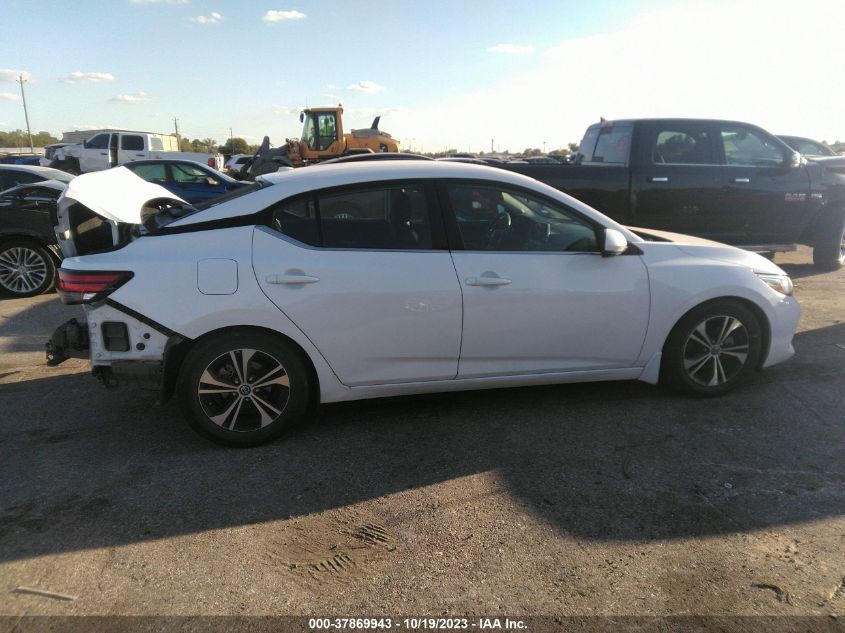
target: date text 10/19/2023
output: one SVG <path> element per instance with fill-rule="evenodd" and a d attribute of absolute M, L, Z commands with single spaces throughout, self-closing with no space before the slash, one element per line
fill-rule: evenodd
<path fill-rule="evenodd" d="M 401 619 L 391 618 L 309 618 L 308 627 L 312 630 L 379 630 L 397 629 L 420 630 L 505 630 L 524 631 L 528 628 L 524 620 L 505 618 L 491 617 L 463 618 L 410 617 Z"/>

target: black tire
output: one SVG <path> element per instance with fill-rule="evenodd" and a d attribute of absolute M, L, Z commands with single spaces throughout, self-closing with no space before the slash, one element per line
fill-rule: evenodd
<path fill-rule="evenodd" d="M 0 291 L 7 296 L 18 298 L 32 297 L 46 292 L 54 287 L 56 279 L 56 262 L 52 255 L 46 247 L 30 239 L 24 238 L 13 238 L 0 243 Z"/>
<path fill-rule="evenodd" d="M 309 381 L 309 374 L 300 351 L 283 339 L 261 332 L 232 330 L 199 342 L 187 355 L 180 370 L 177 387 L 181 410 L 191 427 L 200 434 L 220 444 L 238 447 L 258 446 L 278 437 L 284 430 L 302 419 L 310 404 L 312 388 Z M 286 378 L 289 387 L 283 386 Z"/>
<path fill-rule="evenodd" d="M 763 338 L 762 326 L 754 312 L 737 301 L 727 299 L 708 302 L 691 310 L 675 325 L 664 346 L 661 369 L 661 381 L 674 390 L 697 397 L 709 397 L 721 395 L 730 391 L 746 380 L 758 365 L 761 357 Z"/>
<path fill-rule="evenodd" d="M 821 220 L 813 250 L 813 258 L 814 264 L 817 268 L 828 271 L 834 271 L 840 269 L 845 263 L 845 207 L 837 207 L 827 211 Z"/>

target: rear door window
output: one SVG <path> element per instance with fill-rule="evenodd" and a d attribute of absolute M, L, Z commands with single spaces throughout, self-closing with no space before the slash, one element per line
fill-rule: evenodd
<path fill-rule="evenodd" d="M 121 135 L 121 150 L 140 151 L 144 149 L 143 137 L 138 135 Z"/>
<path fill-rule="evenodd" d="M 669 123 L 655 128 L 651 137 L 651 159 L 654 164 L 668 164 L 713 165 L 719 164 L 715 155 L 710 133 L 707 127 L 700 124 L 690 123 Z"/>
<path fill-rule="evenodd" d="M 431 214 L 425 189 L 422 185 L 401 184 L 330 192 L 283 202 L 272 211 L 271 226 L 280 232 L 306 244 L 325 248 L 411 250 L 429 250 L 433 248 Z"/>

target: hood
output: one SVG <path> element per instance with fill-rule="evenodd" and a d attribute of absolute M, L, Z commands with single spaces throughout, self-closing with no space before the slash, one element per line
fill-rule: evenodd
<path fill-rule="evenodd" d="M 771 261 L 756 253 L 706 239 L 688 235 L 651 229 L 627 227 L 633 232 L 646 240 L 646 245 L 649 241 L 671 243 L 685 253 L 693 256 L 746 267 L 756 272 L 776 274 L 786 274 L 783 270 Z"/>
<path fill-rule="evenodd" d="M 131 224 L 141 224 L 146 214 L 142 212 L 152 200 L 166 200 L 185 205 L 189 205 L 184 200 L 160 186 L 144 180 L 125 167 L 116 167 L 108 170 L 83 174 L 71 180 L 63 197 L 77 202 L 96 214 L 112 222 Z"/>

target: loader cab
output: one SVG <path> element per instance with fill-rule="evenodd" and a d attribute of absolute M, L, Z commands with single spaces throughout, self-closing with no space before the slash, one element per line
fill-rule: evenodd
<path fill-rule="evenodd" d="M 310 155 L 306 158 L 325 157 L 342 154 L 343 148 L 339 145 L 331 146 L 342 139 L 342 125 L 340 121 L 341 108 L 327 108 L 321 109 L 306 110 L 299 115 L 303 125 L 301 140 L 306 150 Z"/>

